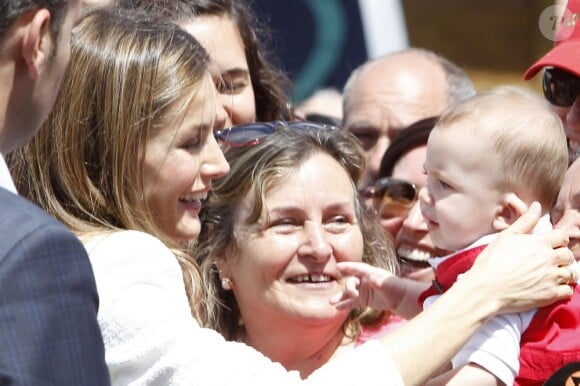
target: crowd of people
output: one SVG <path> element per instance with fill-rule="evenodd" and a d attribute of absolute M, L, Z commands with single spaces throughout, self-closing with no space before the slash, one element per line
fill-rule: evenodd
<path fill-rule="evenodd" d="M 262 38 L 265 28 L 241 0 L 114 0 L 82 3 L 78 0 L 14 0 L 0 6 L 0 308 L 0 383 L 19 385 L 226 385 L 241 384 L 378 385 L 495 384 L 540 385 L 571 374 L 580 358 L 580 348 L 574 338 L 580 322 L 577 263 L 580 236 L 579 161 L 572 162 L 580 125 L 580 69 L 574 56 L 580 28 L 573 30 L 525 73 L 528 78 L 544 68 L 545 101 L 530 92 L 509 86 L 478 94 L 464 71 L 442 56 L 415 47 L 368 61 L 353 71 L 343 90 L 342 118 L 312 114 L 312 121 L 293 109 L 286 95 L 291 82 L 268 58 Z M 570 10 L 580 13 L 580 0 L 568 0 Z M 475 250 L 464 264 L 465 249 Z"/>

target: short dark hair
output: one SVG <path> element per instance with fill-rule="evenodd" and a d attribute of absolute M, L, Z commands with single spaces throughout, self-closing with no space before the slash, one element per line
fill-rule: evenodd
<path fill-rule="evenodd" d="M 51 15 L 51 30 L 53 34 L 57 34 L 60 25 L 68 10 L 70 0 L 2 0 L 0 3 L 0 40 L 2 40 L 7 32 L 16 20 L 26 13 L 38 9 L 47 9 Z"/>

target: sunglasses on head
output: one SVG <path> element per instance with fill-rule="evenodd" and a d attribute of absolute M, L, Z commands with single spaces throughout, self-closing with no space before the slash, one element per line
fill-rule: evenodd
<path fill-rule="evenodd" d="M 545 98 L 552 104 L 556 106 L 565 107 L 571 106 L 580 94 L 580 77 L 566 71 L 553 67 L 549 67 L 544 70 L 542 85 Z"/>
<path fill-rule="evenodd" d="M 219 143 L 232 147 L 240 147 L 256 145 L 264 138 L 275 132 L 276 128 L 281 126 L 289 128 L 297 132 L 313 132 L 323 130 L 335 130 L 336 127 L 328 125 L 305 121 L 293 121 L 289 122 L 283 121 L 273 121 L 271 122 L 264 122 L 239 125 L 221 130 L 214 131 L 214 136 Z"/>
<path fill-rule="evenodd" d="M 372 198 L 374 207 L 380 217 L 387 218 L 397 217 L 402 215 L 408 211 L 413 205 L 417 199 L 418 193 L 416 186 L 410 182 L 400 179 L 387 177 L 379 179 L 370 189 L 366 189 L 362 192 L 363 197 Z"/>

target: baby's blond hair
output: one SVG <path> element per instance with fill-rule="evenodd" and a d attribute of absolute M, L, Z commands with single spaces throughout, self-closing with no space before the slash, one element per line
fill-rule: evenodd
<path fill-rule="evenodd" d="M 489 157 L 496 157 L 500 162 L 489 162 L 490 158 L 481 160 L 489 174 L 498 184 L 498 188 L 511 190 L 520 193 L 520 198 L 529 204 L 532 200 L 539 201 L 547 211 L 553 204 L 563 180 L 567 168 L 568 160 L 566 139 L 560 118 L 550 110 L 549 105 L 537 94 L 515 86 L 501 86 L 476 95 L 449 108 L 443 113 L 433 131 L 454 129 L 461 130 L 466 134 L 482 140 L 487 140 L 490 145 Z"/>

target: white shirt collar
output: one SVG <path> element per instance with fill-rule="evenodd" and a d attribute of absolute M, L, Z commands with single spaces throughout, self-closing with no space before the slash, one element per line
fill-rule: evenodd
<path fill-rule="evenodd" d="M 17 191 L 10 173 L 8 167 L 2 154 L 0 154 L 0 187 L 1 187 L 13 193 L 17 194 Z"/>

